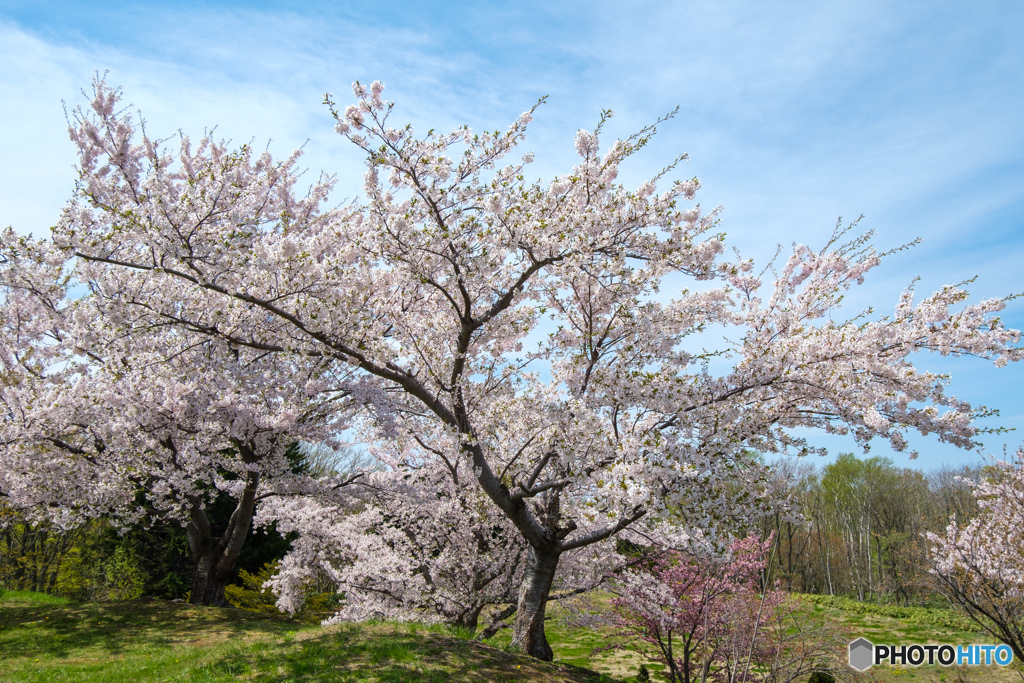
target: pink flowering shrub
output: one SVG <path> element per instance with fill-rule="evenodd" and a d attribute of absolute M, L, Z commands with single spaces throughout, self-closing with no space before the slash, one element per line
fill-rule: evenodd
<path fill-rule="evenodd" d="M 623 631 L 657 647 L 654 659 L 665 664 L 670 683 L 688 683 L 699 680 L 724 681 L 789 681 L 813 671 L 830 668 L 829 652 L 842 652 L 843 635 L 828 623 L 810 633 L 797 614 L 807 607 L 775 586 L 765 590 L 764 575 L 772 538 L 762 541 L 752 536 L 734 541 L 724 556 L 675 552 L 661 557 L 645 569 L 625 572 L 613 603 L 616 609 L 616 621 Z"/>

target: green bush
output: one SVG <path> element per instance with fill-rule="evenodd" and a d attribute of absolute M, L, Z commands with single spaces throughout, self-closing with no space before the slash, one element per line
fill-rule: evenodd
<path fill-rule="evenodd" d="M 139 558 L 133 547 L 127 544 L 119 544 L 107 562 L 105 568 L 106 588 L 110 599 L 130 600 L 139 598 L 144 594 L 147 578 L 144 572 L 141 568 Z"/>
<path fill-rule="evenodd" d="M 249 611 L 271 613 L 278 613 L 279 611 L 276 606 L 276 596 L 268 589 L 263 588 L 263 584 L 276 573 L 278 564 L 276 560 L 265 564 L 257 574 L 253 574 L 243 569 L 239 571 L 239 579 L 242 585 L 230 584 L 225 589 L 225 598 L 235 607 Z"/>
<path fill-rule="evenodd" d="M 818 607 L 835 608 L 854 614 L 883 616 L 901 620 L 911 624 L 940 626 L 948 629 L 969 632 L 977 630 L 978 626 L 968 617 L 948 608 L 920 607 L 894 605 L 863 602 L 846 597 L 823 595 L 808 595 L 807 598 Z"/>
<path fill-rule="evenodd" d="M 276 606 L 276 596 L 268 589 L 263 588 L 264 583 L 274 576 L 278 569 L 279 561 L 275 560 L 263 565 L 259 572 L 254 574 L 243 569 L 239 571 L 240 584 L 229 584 L 225 590 L 225 596 L 229 603 L 238 608 L 254 612 L 275 613 L 280 612 Z M 312 584 L 307 587 L 304 605 L 297 616 L 312 614 L 323 614 L 337 608 L 339 601 L 339 596 L 333 593 L 320 593 Z"/>
<path fill-rule="evenodd" d="M 62 559 L 54 588 L 54 594 L 66 597 L 78 602 L 89 601 L 97 598 L 103 583 L 103 562 L 90 562 L 88 557 L 80 547 L 75 547 Z"/>

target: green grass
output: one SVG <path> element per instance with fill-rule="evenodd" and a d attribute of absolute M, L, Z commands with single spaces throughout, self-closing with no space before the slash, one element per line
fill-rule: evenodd
<path fill-rule="evenodd" d="M 567 621 L 568 612 L 559 602 L 550 602 L 547 608 L 548 620 L 545 625 L 545 631 L 554 653 L 555 661 L 596 671 L 614 679 L 633 680 L 641 664 L 646 664 L 652 674 L 662 671 L 664 667 L 648 659 L 631 647 L 628 639 L 617 634 L 613 628 L 605 626 L 592 626 L 581 628 L 570 625 Z M 595 611 L 607 610 L 612 596 L 608 593 L 595 593 L 591 599 Z M 508 647 L 511 641 L 510 628 L 499 632 L 490 642 L 498 647 Z M 626 645 L 622 648 L 606 649 L 611 645 Z M 594 652 L 600 648 L 606 648 L 601 651 Z"/>
<path fill-rule="evenodd" d="M 563 663 L 548 664 L 466 639 L 464 633 L 416 624 L 372 623 L 323 627 L 297 622 L 283 616 L 151 601 L 69 604 L 56 604 L 44 598 L 6 593 L 0 599 L 0 682 L 100 681 L 107 683 L 154 681 L 216 682 L 221 681 L 316 681 L 420 683 L 490 682 L 615 683 L 615 679 Z"/>
<path fill-rule="evenodd" d="M 151 601 L 78 603 L 29 592 L 9 591 L 0 594 L 0 681 L 139 683 L 147 681 L 213 682 L 242 680 L 259 682 L 312 681 L 423 683 L 506 683 L 534 681 L 545 683 L 631 683 L 644 657 L 631 649 L 594 650 L 615 642 L 616 634 L 608 627 L 577 628 L 566 622 L 566 610 L 553 603 L 546 629 L 557 661 L 548 665 L 507 651 L 510 635 L 505 629 L 488 646 L 471 640 L 468 632 L 435 625 L 384 623 L 348 624 L 324 628 L 278 615 Z M 840 598 L 809 596 L 811 604 L 808 620 L 843 622 L 852 638 L 863 636 L 876 643 L 984 643 L 992 640 L 950 610 L 871 605 Z M 1001 667 L 974 667 L 961 672 L 937 666 L 871 668 L 862 681 L 952 683 L 959 680 L 1020 681 L 1018 673 Z M 594 609 L 607 610 L 608 595 L 595 596 Z M 655 681 L 663 667 L 647 662 Z"/>
<path fill-rule="evenodd" d="M 955 645 L 995 643 L 994 639 L 980 630 L 973 621 L 952 609 L 933 607 L 913 607 L 864 603 L 849 598 L 809 595 L 805 596 L 814 606 L 813 619 L 829 618 L 842 622 L 849 630 L 851 638 L 864 637 L 876 644 L 925 644 L 930 643 Z M 916 666 L 873 666 L 860 676 L 859 680 L 883 683 L 956 683 L 960 681 L 984 681 L 990 683 L 1020 682 L 1022 678 L 1015 668 L 998 666 L 946 667 L 937 664 Z"/>
<path fill-rule="evenodd" d="M 970 619 L 948 608 L 932 607 L 909 607 L 863 603 L 852 599 L 827 596 L 804 595 L 812 607 L 806 617 L 810 623 L 838 622 L 848 630 L 850 640 L 863 636 L 877 644 L 947 643 L 956 645 L 994 642 L 992 638 L 980 631 Z M 565 624 L 564 612 L 556 602 L 548 606 L 551 619 L 545 627 L 557 661 L 584 667 L 632 682 L 640 663 L 645 661 L 641 654 L 630 649 L 609 650 L 594 655 L 593 650 L 617 641 L 613 630 L 608 628 L 574 628 Z M 954 683 L 959 680 L 1005 682 L 1022 680 L 1017 671 L 999 666 L 971 667 L 961 670 L 934 665 L 896 667 L 878 666 L 859 676 L 860 680 L 893 683 L 905 681 L 919 683 Z M 646 661 L 653 680 L 663 680 L 659 674 L 665 667 Z M 594 602 L 597 610 L 607 609 L 610 595 L 597 595 Z M 506 644 L 511 640 L 507 630 L 494 639 L 496 644 Z M 846 652 L 836 653 L 845 663 Z"/>
<path fill-rule="evenodd" d="M 950 634 L 969 634 L 978 630 L 977 625 L 968 617 L 947 608 L 889 605 L 860 602 L 850 598 L 821 595 L 807 596 L 819 608 L 833 608 L 839 610 L 849 618 L 853 618 L 858 615 L 888 617 L 921 632 L 937 629 Z"/>
<path fill-rule="evenodd" d="M 9 590 L 0 590 L 0 604 L 13 605 L 66 605 L 71 602 L 67 598 L 29 591 Z"/>

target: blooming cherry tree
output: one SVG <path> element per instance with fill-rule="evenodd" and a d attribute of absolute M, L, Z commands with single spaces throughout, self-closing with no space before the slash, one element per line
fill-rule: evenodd
<path fill-rule="evenodd" d="M 190 600 L 198 604 L 225 605 L 224 590 L 250 528 L 257 501 L 266 497 L 334 489 L 346 481 L 316 481 L 295 472 L 286 451 L 300 439 L 328 439 L 345 414 L 343 381 L 329 390 L 322 374 L 314 390 L 298 382 L 280 382 L 281 377 L 295 378 L 302 371 L 284 358 L 235 348 L 214 337 L 184 333 L 165 327 L 148 328 L 120 315 L 112 318 L 104 312 L 116 310 L 99 290 L 75 299 L 68 298 L 58 259 L 49 259 L 47 245 L 6 233 L 2 277 L 6 298 L 0 316 L 5 379 L 0 395 L 5 414 L 0 433 L 3 443 L 0 490 L 12 505 L 33 514 L 47 516 L 66 526 L 103 514 L 128 523 L 148 514 L 183 524 L 195 564 Z M 235 499 L 235 508 L 224 529 L 216 529 L 206 510 L 213 498 L 224 493 Z"/>
<path fill-rule="evenodd" d="M 504 620 L 515 614 L 528 546 L 508 519 L 473 485 L 472 473 L 465 459 L 450 459 L 442 450 L 420 444 L 417 438 L 400 437 L 375 443 L 370 451 L 381 467 L 358 480 L 358 491 L 341 500 L 320 496 L 271 497 L 262 505 L 258 522 L 275 522 L 278 529 L 295 535 L 292 548 L 269 584 L 279 596 L 279 608 L 294 613 L 301 607 L 309 580 L 327 576 L 344 596 L 342 608 L 330 621 L 388 618 L 402 620 L 437 620 L 476 631 L 485 609 L 491 608 L 480 638 L 487 638 L 508 625 Z M 568 556 L 560 565 L 560 582 L 550 600 L 569 598 L 595 588 L 627 568 L 657 554 L 670 544 L 685 545 L 690 539 L 668 523 L 654 529 L 650 519 L 623 532 L 636 548 L 645 547 L 642 556 L 618 554 L 609 544 L 592 546 Z"/>
<path fill-rule="evenodd" d="M 384 618 L 404 620 L 435 620 L 475 630 L 482 612 L 490 606 L 501 614 L 500 606 L 515 602 L 527 548 L 507 519 L 476 490 L 460 484 L 459 477 L 471 476 L 465 463 L 457 464 L 454 475 L 435 460 L 411 461 L 405 457 L 391 458 L 377 448 L 375 452 L 385 468 L 369 473 L 359 481 L 359 493 L 345 501 L 332 502 L 322 496 L 272 498 L 260 511 L 260 519 L 277 523 L 278 530 L 295 533 L 296 540 L 270 585 L 280 597 L 279 607 L 293 613 L 302 605 L 305 584 L 315 576 L 327 576 L 344 596 L 344 603 L 333 621 Z"/>
<path fill-rule="evenodd" d="M 973 520 L 954 520 L 943 534 L 928 533 L 932 571 L 942 592 L 989 633 L 1012 648 L 1016 658 L 1024 657 L 1024 518 L 1024 451 L 1018 451 L 1015 463 L 999 462 L 987 478 L 979 482 L 971 482 L 980 511 Z"/>
<path fill-rule="evenodd" d="M 667 181 L 681 157 L 633 191 L 616 182 L 621 164 L 651 141 L 657 125 L 601 149 L 608 111 L 595 130 L 576 134 L 577 166 L 547 183 L 526 180 L 531 154 L 507 161 L 523 139 L 536 107 L 502 131 L 416 134 L 410 126 L 393 127 L 381 84 L 354 84 L 355 103 L 342 110 L 328 97 L 338 131 L 366 153 L 365 200 L 332 211 L 321 208 L 332 182 L 321 178 L 303 198 L 294 193 L 296 156 L 282 163 L 205 138 L 196 146 L 183 137 L 174 156 L 140 130 L 137 117 L 119 109 L 119 93 L 98 81 L 91 110 L 77 110 L 70 131 L 79 152 L 80 188 L 53 232 L 53 242 L 81 281 L 95 283 L 126 316 L 217 339 L 229 347 L 282 356 L 283 362 L 359 379 L 348 400 L 366 408 L 359 421 L 371 442 L 412 438 L 427 457 L 459 472 L 458 482 L 484 496 L 527 546 L 512 643 L 542 660 L 553 657 L 544 634 L 545 606 L 562 563 L 646 521 L 678 513 L 691 530 L 711 530 L 722 518 L 755 516 L 777 505 L 765 470 L 747 457 L 747 451 L 809 453 L 817 449 L 792 431 L 805 426 L 850 434 L 863 444 L 878 435 L 903 450 L 910 429 L 965 447 L 975 444 L 977 410 L 944 392 L 944 377 L 915 369 L 910 357 L 917 351 L 979 356 L 1000 363 L 1020 359 L 1019 335 L 994 318 L 1005 299 L 964 305 L 965 289 L 950 286 L 916 303 L 912 290 L 903 294 L 893 316 L 842 320 L 836 312 L 845 292 L 862 280 L 881 258 L 864 238 L 851 240 L 840 229 L 821 251 L 797 246 L 772 284 L 763 285 L 749 261 L 726 261 L 715 215 L 691 204 L 697 180 Z M 710 353 L 694 348 L 693 335 L 714 325 L 729 329 L 732 340 Z M 668 275 L 695 280 L 695 289 L 660 294 Z M 730 358 L 732 370 L 712 373 L 711 354 Z"/>
<path fill-rule="evenodd" d="M 808 626 L 799 622 L 806 619 L 807 606 L 765 581 L 772 538 L 763 541 L 752 537 L 734 540 L 723 554 L 699 547 L 688 553 L 671 552 L 642 568 L 626 571 L 617 583 L 612 603 L 616 610 L 615 620 L 620 629 L 657 647 L 654 659 L 665 663 L 670 682 L 713 681 L 790 681 L 835 664 L 834 653 L 850 641 L 843 632 L 826 621 Z"/>
<path fill-rule="evenodd" d="M 723 680 L 721 675 L 742 662 L 750 653 L 737 651 L 744 643 L 753 649 L 763 650 L 769 645 L 766 641 L 771 632 L 767 628 L 756 632 L 762 613 L 766 617 L 780 607 L 785 598 L 783 592 L 761 586 L 771 541 L 762 542 L 750 537 L 732 542 L 724 558 L 719 558 L 705 550 L 689 556 L 674 552 L 658 560 L 648 570 L 631 570 L 624 575 L 612 604 L 616 608 L 619 627 L 656 646 L 659 653 L 658 659 L 666 664 L 671 682 L 688 683 L 695 680 Z"/>

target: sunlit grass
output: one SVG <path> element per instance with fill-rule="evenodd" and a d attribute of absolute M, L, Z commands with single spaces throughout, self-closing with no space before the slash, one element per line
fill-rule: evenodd
<path fill-rule="evenodd" d="M 648 660 L 610 626 L 597 624 L 577 628 L 566 620 L 566 608 L 553 603 L 546 628 L 557 662 L 544 664 L 509 651 L 510 632 L 506 629 L 486 645 L 474 641 L 472 632 L 436 624 L 378 622 L 322 627 L 277 615 L 150 601 L 79 603 L 28 592 L 10 591 L 0 595 L 0 681 L 138 683 L 153 681 L 221 682 L 243 680 L 260 682 L 309 681 L 441 683 L 477 682 L 632 683 L 640 664 L 645 662 L 657 681 L 663 668 Z M 848 600 L 813 597 L 807 620 L 837 620 L 848 626 L 853 637 L 863 636 L 877 643 L 937 642 L 955 644 L 990 642 L 986 635 L 957 627 L 966 624 L 949 610 L 864 605 Z M 869 681 L 956 682 L 959 672 L 939 666 L 880 667 L 871 668 Z M 974 667 L 966 672 L 970 680 L 1003 681 L 1021 680 L 1015 672 L 999 667 Z M 593 609 L 608 610 L 608 594 L 596 596 Z M 618 641 L 624 648 L 606 649 Z"/>
<path fill-rule="evenodd" d="M 10 601 L 0 596 L 0 681 L 101 681 L 105 683 L 156 681 L 218 682 L 223 681 L 353 681 L 409 683 L 454 683 L 462 681 L 506 683 L 536 681 L 555 683 L 595 683 L 613 680 L 572 666 L 543 663 L 468 639 L 469 632 L 437 625 L 383 623 L 349 624 L 324 628 L 294 621 L 285 616 L 149 601 L 53 605 L 24 595 Z"/>
<path fill-rule="evenodd" d="M 68 605 L 71 601 L 66 598 L 32 591 L 8 590 L 0 589 L 0 604 L 15 605 Z"/>

